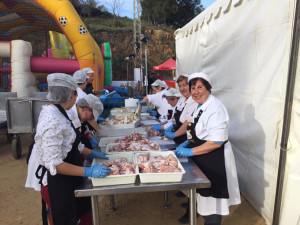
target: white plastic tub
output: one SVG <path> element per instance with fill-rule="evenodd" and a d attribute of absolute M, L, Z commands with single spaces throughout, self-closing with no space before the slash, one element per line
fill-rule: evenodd
<path fill-rule="evenodd" d="M 108 155 L 109 160 L 114 160 L 114 159 L 123 157 L 127 158 L 128 163 L 129 162 L 133 162 L 135 166 L 135 174 L 121 175 L 110 175 L 103 178 L 90 178 L 92 181 L 93 186 L 104 186 L 113 185 L 130 184 L 135 183 L 136 178 L 138 170 L 136 170 L 136 162 L 133 153 L 124 153 L 120 154 Z M 92 165 L 95 165 L 107 160 L 101 159 L 94 159 Z"/>
<path fill-rule="evenodd" d="M 100 129 L 103 130 L 121 129 L 133 128 L 137 128 L 140 124 L 140 122 L 138 119 L 136 122 L 129 124 L 121 124 L 107 125 L 103 125 L 99 124 Z"/>
<path fill-rule="evenodd" d="M 137 169 L 140 179 L 141 183 L 156 183 L 175 182 L 181 182 L 183 174 L 185 173 L 185 171 L 180 162 L 176 156 L 173 151 L 166 151 L 164 152 L 150 152 L 151 156 L 161 155 L 166 156 L 170 155 L 168 154 L 173 154 L 176 158 L 178 162 L 178 167 L 183 171 L 179 172 L 167 173 L 140 173 L 139 170 L 138 165 L 136 171 Z M 137 162 L 137 156 L 142 153 L 139 153 L 135 154 L 135 162 Z"/>

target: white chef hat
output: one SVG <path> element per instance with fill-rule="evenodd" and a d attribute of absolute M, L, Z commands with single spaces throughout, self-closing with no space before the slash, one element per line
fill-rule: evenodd
<path fill-rule="evenodd" d="M 77 84 L 81 84 L 85 82 L 88 78 L 88 76 L 87 76 L 85 71 L 83 70 L 78 70 L 73 74 L 73 78 L 76 80 Z"/>
<path fill-rule="evenodd" d="M 176 97 L 180 98 L 181 96 L 181 95 L 178 89 L 172 88 L 168 89 L 164 94 L 163 97 Z"/>
<path fill-rule="evenodd" d="M 85 72 L 86 72 L 86 74 L 90 73 L 94 73 L 94 71 L 90 68 L 85 68 L 81 69 Z"/>
<path fill-rule="evenodd" d="M 47 76 L 47 80 L 48 84 L 49 87 L 54 86 L 67 87 L 71 89 L 72 90 L 76 90 L 77 88 L 77 84 L 74 78 L 71 76 L 67 74 L 61 73 L 52 73 Z"/>
<path fill-rule="evenodd" d="M 151 84 L 151 86 L 160 86 L 164 88 L 168 88 L 168 85 L 164 82 L 166 81 L 162 81 L 158 79 L 156 81 Z"/>
<path fill-rule="evenodd" d="M 81 107 L 89 107 L 93 109 L 93 114 L 96 121 L 97 121 L 98 116 L 103 112 L 103 105 L 99 98 L 92 94 L 89 94 L 81 98 L 77 101 L 77 105 Z"/>
<path fill-rule="evenodd" d="M 202 78 L 208 82 L 210 85 L 211 83 L 211 82 L 207 74 L 203 72 L 198 72 L 200 73 L 195 73 L 191 74 L 188 78 L 188 82 L 193 79 L 196 78 Z"/>

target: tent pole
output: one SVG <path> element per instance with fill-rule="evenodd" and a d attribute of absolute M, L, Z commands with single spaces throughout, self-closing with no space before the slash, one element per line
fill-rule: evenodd
<path fill-rule="evenodd" d="M 282 133 L 280 147 L 280 154 L 278 171 L 276 193 L 275 198 L 275 202 L 273 216 L 273 220 L 272 225 L 279 225 L 282 201 L 282 196 L 284 180 L 287 152 L 287 145 L 289 136 L 291 117 L 293 99 L 297 66 L 299 49 L 300 29 L 300 5 L 299 1 L 296 1 L 296 5 L 294 22 L 293 27 L 292 39 L 290 55 L 289 63 L 288 76 L 286 91 L 285 105 L 284 112 Z"/>

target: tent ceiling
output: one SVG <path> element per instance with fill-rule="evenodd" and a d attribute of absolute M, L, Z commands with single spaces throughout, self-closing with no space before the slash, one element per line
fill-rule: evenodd
<path fill-rule="evenodd" d="M 39 31 L 51 31 L 62 32 L 58 26 L 53 18 L 42 8 L 32 0 L 2 0 L 0 3 L 0 41 L 9 41 L 21 38 L 23 35 L 34 32 Z"/>

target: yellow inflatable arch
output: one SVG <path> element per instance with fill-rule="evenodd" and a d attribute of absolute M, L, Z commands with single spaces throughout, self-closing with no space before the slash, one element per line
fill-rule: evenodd
<path fill-rule="evenodd" d="M 74 55 L 76 59 L 79 62 L 80 68 L 91 67 L 95 72 L 95 78 L 93 84 L 95 90 L 99 90 L 103 89 L 104 83 L 104 64 L 102 55 L 99 47 L 88 31 L 83 22 L 76 11 L 71 3 L 67 0 L 33 0 L 53 17 L 66 37 L 72 45 Z"/>

